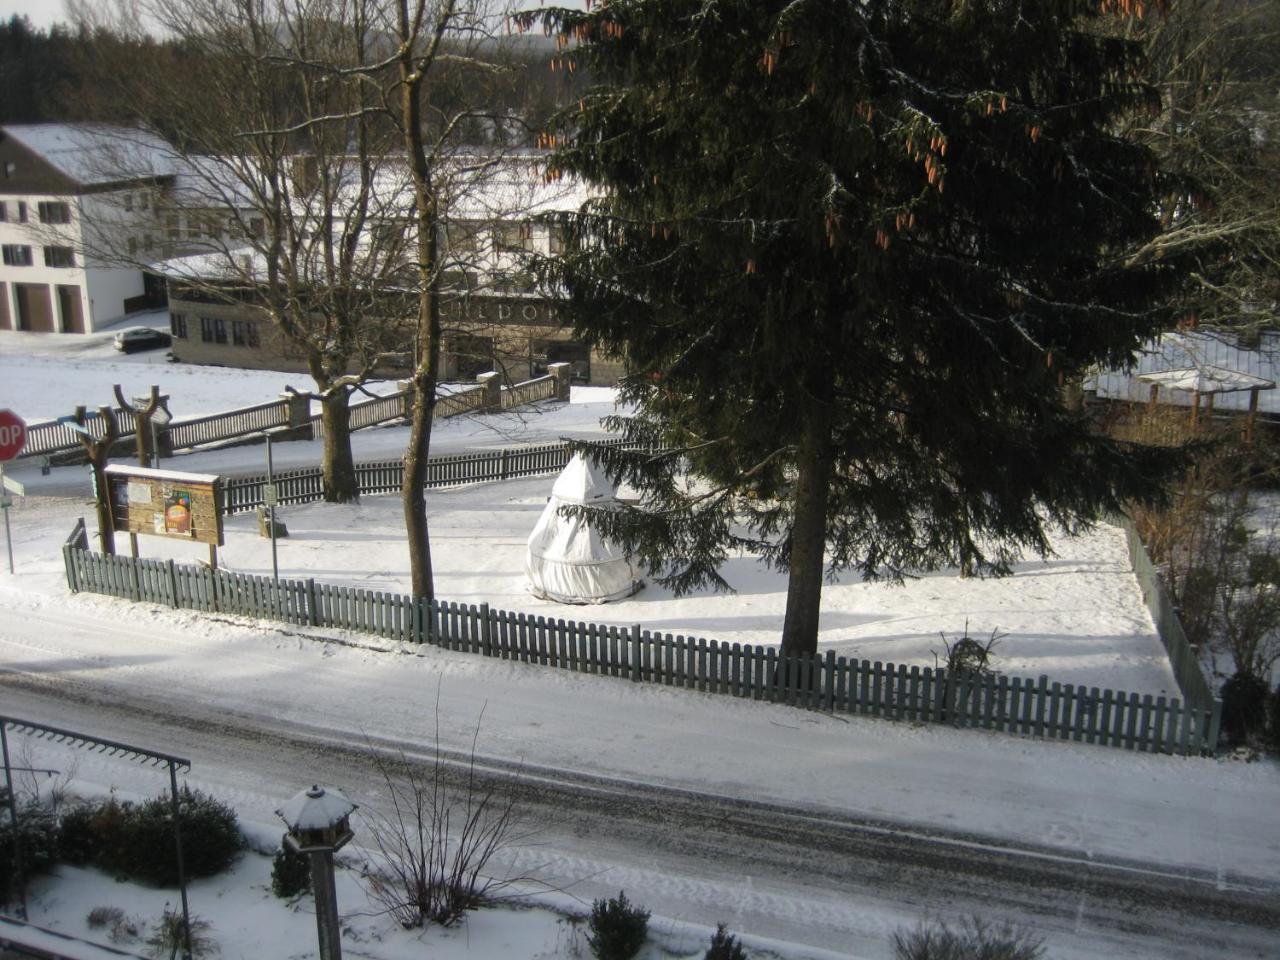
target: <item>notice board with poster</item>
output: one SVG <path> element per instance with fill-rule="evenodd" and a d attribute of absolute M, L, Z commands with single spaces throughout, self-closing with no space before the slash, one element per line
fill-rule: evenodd
<path fill-rule="evenodd" d="M 105 470 L 114 531 L 164 536 L 219 546 L 224 544 L 221 477 L 217 476 L 110 464 Z"/>

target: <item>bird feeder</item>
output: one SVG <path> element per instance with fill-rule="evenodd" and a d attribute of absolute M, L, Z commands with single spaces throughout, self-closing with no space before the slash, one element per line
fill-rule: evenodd
<path fill-rule="evenodd" d="M 338 790 L 315 785 L 297 793 L 276 812 L 288 826 L 287 841 L 296 852 L 303 853 L 338 850 L 354 836 L 349 826 L 349 816 L 358 807 Z"/>

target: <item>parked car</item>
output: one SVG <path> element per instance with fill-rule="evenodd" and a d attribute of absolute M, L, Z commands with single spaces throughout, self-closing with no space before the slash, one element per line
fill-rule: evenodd
<path fill-rule="evenodd" d="M 126 353 L 136 352 L 171 346 L 171 334 L 162 331 L 144 327 L 135 327 L 118 332 L 114 339 L 114 345 L 116 350 Z"/>

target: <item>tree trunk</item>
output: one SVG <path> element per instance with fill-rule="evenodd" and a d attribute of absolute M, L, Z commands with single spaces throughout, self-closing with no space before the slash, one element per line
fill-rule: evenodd
<path fill-rule="evenodd" d="M 427 50 L 419 57 L 414 56 L 423 25 L 420 7 L 411 12 L 408 0 L 399 0 L 395 7 L 400 45 L 396 60 L 400 82 L 399 121 L 414 192 L 417 284 L 416 353 L 412 382 L 414 391 L 410 439 L 405 453 L 402 498 L 411 565 L 411 590 L 414 597 L 430 599 L 435 596 L 424 485 L 434 418 L 435 394 L 439 364 L 440 323 L 437 268 L 439 213 L 433 167 L 424 136 L 420 97 L 427 70 L 434 59 L 456 5 L 449 0 L 435 11 Z"/>
<path fill-rule="evenodd" d="M 816 398 L 811 404 L 799 442 L 793 520 L 790 545 L 788 591 L 781 645 L 781 655 L 816 654 L 824 564 L 828 495 L 833 463 L 829 403 Z"/>
<path fill-rule="evenodd" d="M 350 421 L 349 392 L 345 389 L 337 389 L 322 398 L 322 422 L 324 431 L 323 470 L 324 501 L 335 503 L 344 503 L 358 500 L 359 493 L 351 447 L 349 425 Z"/>
<path fill-rule="evenodd" d="M 434 372 L 429 376 L 420 379 L 433 381 L 427 389 L 418 388 L 419 377 L 415 377 L 410 436 L 404 459 L 404 479 L 402 489 L 402 499 L 411 566 L 411 591 L 413 596 L 430 599 L 434 597 L 433 573 L 424 487 L 435 405 Z"/>

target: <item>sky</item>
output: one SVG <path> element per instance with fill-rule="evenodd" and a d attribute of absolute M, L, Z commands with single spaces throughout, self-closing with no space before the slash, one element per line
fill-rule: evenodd
<path fill-rule="evenodd" d="M 66 21 L 66 16 L 63 0 L 0 0 L 0 18 L 7 20 L 15 14 L 27 16 L 35 27 L 47 28 L 57 21 Z"/>

